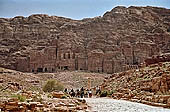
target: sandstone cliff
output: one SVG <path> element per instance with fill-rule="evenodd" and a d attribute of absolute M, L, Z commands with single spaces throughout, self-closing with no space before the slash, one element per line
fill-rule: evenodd
<path fill-rule="evenodd" d="M 136 7 L 132 6 L 127 8 L 118 6 L 114 8 L 110 11 L 105 13 L 102 17 L 89 18 L 81 20 L 74 20 L 66 18 L 54 16 L 50 16 L 43 14 L 38 14 L 27 17 L 18 16 L 13 18 L 0 18 L 0 66 L 13 69 L 17 69 L 18 60 L 23 59 L 28 59 L 30 50 L 35 49 L 40 50 L 47 46 L 51 43 L 52 39 L 56 39 L 57 35 L 60 40 L 60 48 L 65 49 L 71 49 L 78 53 L 80 53 L 82 57 L 86 57 L 86 54 L 92 52 L 96 52 L 111 53 L 105 60 L 121 60 L 114 66 L 120 65 L 115 72 L 122 71 L 121 66 L 126 65 L 133 65 L 138 64 L 143 62 L 145 58 L 161 53 L 170 52 L 170 11 L 169 9 L 153 7 Z"/>

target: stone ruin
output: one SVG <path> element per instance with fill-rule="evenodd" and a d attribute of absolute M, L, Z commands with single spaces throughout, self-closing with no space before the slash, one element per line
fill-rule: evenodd
<path fill-rule="evenodd" d="M 116 71 L 121 68 L 114 68 L 116 63 L 123 63 L 123 59 L 117 60 L 114 61 L 112 58 L 113 54 L 109 53 L 105 53 L 99 50 L 94 50 L 87 54 L 87 57 L 85 57 L 83 53 L 80 53 L 72 50 L 72 49 L 63 48 L 58 47 L 58 40 L 56 39 L 54 39 L 51 44 L 51 45 L 46 47 L 41 50 L 31 50 L 30 52 L 30 56 L 25 58 L 20 58 L 18 59 L 17 70 L 27 72 L 54 72 L 66 70 L 71 70 L 69 71 L 78 70 L 84 70 L 94 72 L 102 72 L 111 73 L 116 72 Z"/>
<path fill-rule="evenodd" d="M 112 73 L 124 71 L 131 69 L 136 69 L 139 67 L 140 63 L 143 63 L 145 58 L 159 53 L 159 50 L 155 44 L 151 43 L 150 44 L 142 42 L 138 43 L 135 43 L 133 46 L 127 42 L 121 43 L 120 48 L 117 47 L 113 50 L 109 50 L 109 46 L 104 53 L 104 51 L 100 49 L 96 49 L 89 51 L 86 53 L 83 51 L 78 50 L 66 47 L 65 45 L 64 47 L 60 45 L 61 42 L 58 36 L 57 38 L 52 40 L 49 46 L 40 46 L 36 49 L 32 49 L 29 56 L 28 57 L 20 58 L 18 60 L 17 66 L 17 70 L 25 72 L 54 72 L 68 70 L 72 71 L 77 70 L 81 70 L 93 72 L 97 72 Z"/>

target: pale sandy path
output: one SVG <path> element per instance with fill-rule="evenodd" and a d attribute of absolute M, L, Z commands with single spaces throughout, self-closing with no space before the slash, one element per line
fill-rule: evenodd
<path fill-rule="evenodd" d="M 118 100 L 106 98 L 86 98 L 85 100 L 87 101 L 88 105 L 92 107 L 92 112 L 170 112 L 170 109 L 167 109 L 159 107 L 155 107 L 143 104 L 133 102 L 122 100 Z"/>

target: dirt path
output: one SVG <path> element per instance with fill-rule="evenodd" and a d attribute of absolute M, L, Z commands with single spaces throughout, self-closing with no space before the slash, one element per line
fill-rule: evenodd
<path fill-rule="evenodd" d="M 160 108 L 162 107 L 156 107 L 150 106 L 143 104 L 132 102 L 122 100 L 118 100 L 106 98 L 86 98 L 86 100 L 88 104 L 88 105 L 92 107 L 92 112 L 170 112 L 170 109 Z"/>

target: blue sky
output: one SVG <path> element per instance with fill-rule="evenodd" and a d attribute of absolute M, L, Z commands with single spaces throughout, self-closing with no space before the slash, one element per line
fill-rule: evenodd
<path fill-rule="evenodd" d="M 125 7 L 132 6 L 151 6 L 164 7 L 170 9 L 170 0 L 0 0 L 0 17 L 8 17 L 8 18 L 16 16 L 28 16 L 32 14 L 44 14 L 60 16 L 66 17 L 74 19 L 79 19 L 92 17 L 101 16 L 107 11 L 108 11 L 117 6 L 127 6 Z"/>

